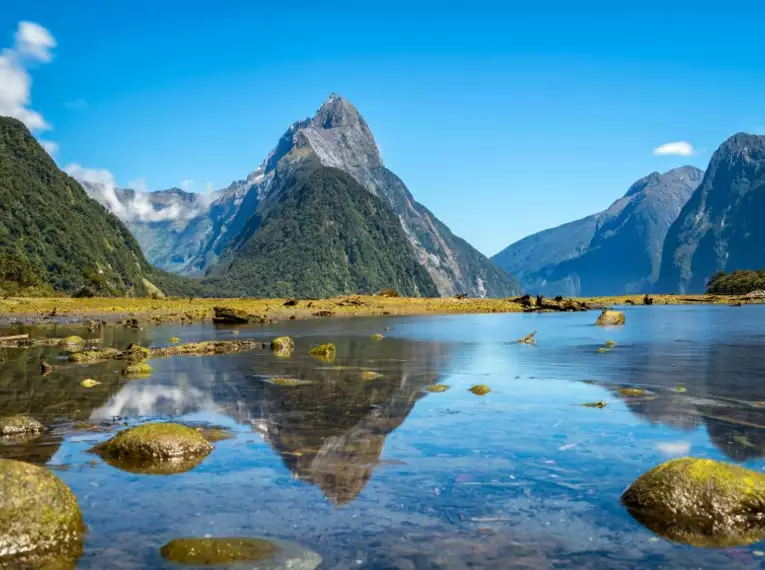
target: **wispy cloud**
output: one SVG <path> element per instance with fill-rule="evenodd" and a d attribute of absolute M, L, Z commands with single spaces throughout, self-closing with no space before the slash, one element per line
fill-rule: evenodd
<path fill-rule="evenodd" d="M 194 184 L 194 180 L 188 179 L 181 181 L 181 187 L 183 190 L 187 190 L 191 188 Z"/>
<path fill-rule="evenodd" d="M 48 154 L 52 156 L 56 154 L 59 148 L 59 144 L 53 141 L 39 140 L 41 146 L 45 149 Z"/>
<path fill-rule="evenodd" d="M 43 131 L 52 128 L 40 113 L 30 108 L 32 81 L 28 69 L 36 63 L 47 63 L 54 57 L 51 51 L 56 45 L 55 38 L 43 27 L 33 22 L 21 21 L 14 36 L 14 46 L 0 50 L 0 115 L 9 116 L 19 119 L 31 130 Z"/>
<path fill-rule="evenodd" d="M 83 99 L 79 98 L 69 101 L 65 102 L 64 105 L 67 109 L 77 111 L 86 110 L 88 107 L 88 103 Z"/>
<path fill-rule="evenodd" d="M 205 193 L 209 193 L 213 192 L 214 188 L 214 186 L 212 182 L 209 181 L 205 183 L 204 191 Z"/>
<path fill-rule="evenodd" d="M 149 194 L 149 189 L 145 178 L 138 178 L 130 181 L 125 188 L 136 190 L 135 196 L 131 196 L 123 192 L 118 192 L 119 187 L 113 174 L 105 169 L 93 169 L 84 167 L 78 164 L 70 164 L 64 169 L 68 174 L 81 182 L 88 194 L 124 221 L 161 222 L 180 220 L 187 220 L 202 214 L 210 207 L 211 200 L 201 198 L 190 206 L 179 202 L 162 203 L 162 202 L 153 203 Z"/>
<path fill-rule="evenodd" d="M 127 187 L 136 191 L 145 193 L 150 191 L 145 178 L 141 177 L 128 182 Z"/>
<path fill-rule="evenodd" d="M 663 144 L 657 147 L 653 150 L 653 154 L 657 156 L 691 156 L 697 153 L 691 143 L 684 141 L 677 141 Z"/>

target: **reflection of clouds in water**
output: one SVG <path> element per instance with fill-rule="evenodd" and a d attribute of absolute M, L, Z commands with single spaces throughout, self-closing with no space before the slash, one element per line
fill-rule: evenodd
<path fill-rule="evenodd" d="M 201 411 L 216 411 L 218 407 L 209 394 L 195 388 L 184 386 L 153 385 L 141 383 L 132 383 L 127 385 L 102 406 L 94 410 L 91 415 L 91 420 L 109 419 L 115 416 L 144 416 L 186 414 Z"/>
<path fill-rule="evenodd" d="M 660 452 L 666 455 L 673 456 L 683 456 L 690 453 L 691 445 L 690 441 L 670 441 L 668 442 L 661 442 L 656 444 L 655 448 Z"/>

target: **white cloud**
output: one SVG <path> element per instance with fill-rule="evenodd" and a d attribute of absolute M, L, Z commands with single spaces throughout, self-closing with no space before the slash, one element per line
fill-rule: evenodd
<path fill-rule="evenodd" d="M 88 108 L 88 103 L 82 98 L 77 99 L 65 102 L 64 104 L 67 109 L 78 111 L 80 110 L 84 110 Z"/>
<path fill-rule="evenodd" d="M 118 192 L 119 188 L 112 173 L 104 169 L 92 169 L 83 167 L 78 164 L 70 164 L 63 169 L 71 176 L 80 181 L 88 194 L 124 221 L 158 222 L 182 220 L 188 220 L 205 212 L 209 207 L 212 200 L 202 197 L 190 205 L 177 201 L 164 202 L 160 201 L 153 202 L 149 193 L 145 178 L 140 178 L 130 181 L 126 187 L 137 191 L 133 197 L 125 193 Z"/>
<path fill-rule="evenodd" d="M 690 441 L 679 441 L 660 442 L 655 445 L 656 449 L 662 453 L 669 456 L 684 456 L 690 454 L 691 445 Z"/>
<path fill-rule="evenodd" d="M 53 56 L 50 50 L 56 47 L 57 44 L 55 39 L 47 29 L 34 22 L 24 21 L 20 21 L 15 37 L 15 49 L 18 53 L 43 62 L 50 62 Z"/>
<path fill-rule="evenodd" d="M 144 192 L 142 193 L 150 192 L 145 178 L 142 177 L 128 182 L 127 187 L 134 190 L 138 192 Z"/>
<path fill-rule="evenodd" d="M 657 147 L 653 150 L 653 154 L 659 156 L 665 156 L 669 155 L 680 156 L 693 156 L 696 152 L 691 144 L 685 141 L 677 141 L 663 144 Z"/>
<path fill-rule="evenodd" d="M 185 190 L 186 190 L 192 187 L 194 183 L 194 181 L 190 179 L 186 179 L 181 182 L 181 188 Z"/>
<path fill-rule="evenodd" d="M 14 47 L 0 50 L 0 115 L 9 116 L 19 119 L 31 130 L 41 131 L 52 128 L 40 113 L 29 108 L 31 101 L 31 78 L 28 70 L 29 66 L 35 62 L 49 62 L 53 57 L 50 50 L 56 46 L 56 42 L 52 35 L 43 27 L 35 23 L 22 21 L 19 25 L 15 37 Z"/>
<path fill-rule="evenodd" d="M 46 151 L 51 156 L 56 154 L 59 148 L 59 144 L 53 141 L 39 140 L 41 145 Z"/>

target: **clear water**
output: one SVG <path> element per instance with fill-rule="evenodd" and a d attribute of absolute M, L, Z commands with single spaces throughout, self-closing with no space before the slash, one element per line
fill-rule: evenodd
<path fill-rule="evenodd" d="M 54 429 L 40 440 L 0 444 L 0 455 L 48 465 L 75 490 L 89 528 L 80 568 L 164 568 L 158 549 L 170 539 L 186 536 L 270 536 L 297 542 L 322 554 L 322 568 L 414 569 L 515 568 L 739 568 L 764 566 L 765 543 L 717 551 L 669 543 L 636 523 L 618 502 L 621 492 L 641 473 L 670 457 L 688 454 L 739 463 L 760 471 L 765 465 L 765 349 L 765 307 L 628 307 L 626 327 L 605 329 L 592 326 L 596 314 L 481 315 L 372 319 L 333 319 L 238 328 L 240 335 L 209 325 L 151 327 L 139 332 L 114 327 L 102 330 L 103 344 L 124 347 L 130 342 L 159 346 L 176 334 L 185 342 L 205 339 L 294 336 L 298 347 L 290 359 L 277 358 L 267 351 L 211 357 L 183 357 L 151 361 L 156 373 L 145 381 L 122 378 L 117 363 L 62 369 L 41 378 L 38 358 L 56 359 L 57 349 L 0 349 L 0 414 L 29 412 Z M 112 418 L 129 423 L 167 417 L 230 427 L 236 438 L 217 443 L 214 451 L 191 472 L 167 476 L 130 474 L 108 465 L 86 451 L 113 431 Z M 323 341 L 337 344 L 336 369 L 307 355 L 308 347 Z M 86 335 L 82 328 L 31 329 L 35 336 Z M 284 387 L 264 381 L 278 375 L 312 381 L 302 386 Z M 642 386 L 651 392 L 646 397 L 624 398 L 615 391 L 622 386 Z M 538 330 L 536 347 L 511 343 L 533 330 Z M 469 386 L 487 383 L 493 391 L 482 398 L 469 393 Z M 359 367 L 373 369 L 384 376 L 374 381 L 361 381 Z M 451 386 L 445 393 L 429 393 L 423 389 L 436 381 Z M 78 383 L 89 376 L 102 382 L 89 390 Z M 603 410 L 579 405 L 600 399 L 608 403 Z M 612 351 L 597 352 L 608 339 L 618 343 Z M 101 426 L 95 431 L 85 430 L 78 420 Z M 384 331 L 384 341 L 370 338 Z"/>

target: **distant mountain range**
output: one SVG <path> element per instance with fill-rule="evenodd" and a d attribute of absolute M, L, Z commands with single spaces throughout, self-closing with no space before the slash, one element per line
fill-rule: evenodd
<path fill-rule="evenodd" d="M 139 241 L 149 260 L 158 267 L 185 275 L 207 275 L 215 284 L 225 281 L 250 295 L 267 295 L 276 292 L 314 296 L 344 293 L 371 292 L 381 284 L 397 285 L 410 294 L 451 296 L 461 292 L 474 296 L 507 296 L 520 292 L 517 282 L 474 248 L 456 236 L 424 206 L 416 202 L 403 182 L 385 167 L 372 133 L 364 119 L 349 101 L 333 93 L 312 118 L 293 123 L 259 167 L 242 180 L 209 196 L 187 193 L 177 189 L 144 193 L 85 183 L 88 193 L 121 217 Z M 363 190 L 377 199 L 371 200 L 365 195 L 349 201 L 355 205 L 314 202 L 340 231 L 326 232 L 312 225 L 310 233 L 289 233 L 286 228 L 290 219 L 310 220 L 303 201 L 290 199 L 297 191 L 314 201 L 319 187 L 330 188 L 338 196 L 354 196 Z M 333 252 L 326 260 L 306 254 L 318 245 L 307 240 L 318 237 L 335 240 L 326 247 Z M 335 172 L 324 171 L 308 184 L 311 173 L 329 167 L 351 176 L 353 184 Z M 350 228 L 359 219 L 370 220 L 369 216 L 376 216 L 375 228 Z M 351 267 L 344 277 L 338 272 L 337 261 L 343 257 Z M 316 289 L 306 288 L 305 274 L 318 275 Z M 410 258 L 426 271 L 424 275 L 408 267 Z M 262 233 L 267 231 L 277 241 L 266 241 Z M 279 270 L 289 262 L 289 277 Z M 399 227 L 394 232 L 389 221 L 396 220 Z M 280 212 L 280 208 L 292 208 L 290 212 Z M 373 279 L 363 277 L 371 271 Z"/>
<path fill-rule="evenodd" d="M 544 295 L 587 296 L 650 292 L 659 277 L 664 241 L 670 227 L 702 179 L 703 171 L 691 166 L 683 166 L 662 174 L 655 172 L 635 182 L 622 197 L 602 212 L 532 235 L 512 244 L 491 259 L 501 267 L 518 278 L 524 290 Z"/>

